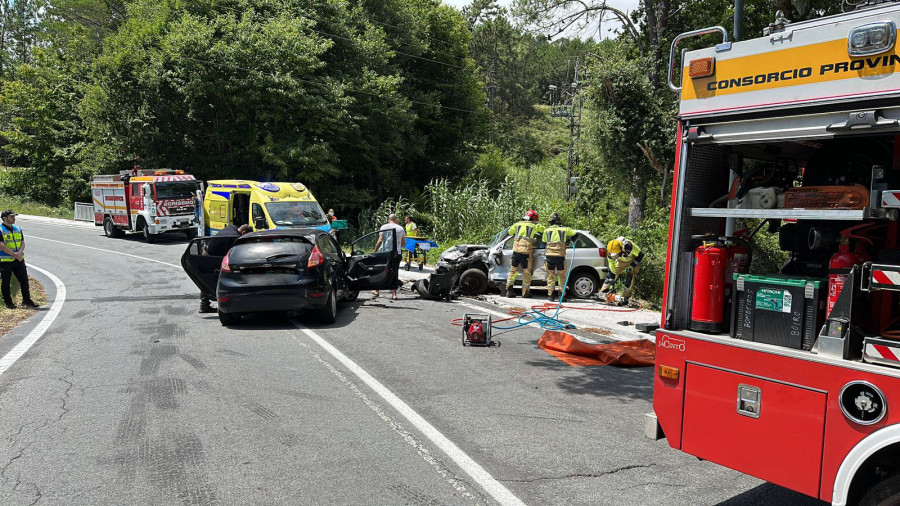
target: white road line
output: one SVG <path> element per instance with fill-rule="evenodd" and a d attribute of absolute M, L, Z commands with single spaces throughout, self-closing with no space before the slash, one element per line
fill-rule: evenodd
<path fill-rule="evenodd" d="M 43 336 L 46 331 L 55 320 L 61 310 L 66 298 L 66 288 L 62 281 L 51 273 L 32 264 L 28 264 L 28 267 L 36 270 L 51 279 L 55 285 L 56 289 L 56 296 L 50 309 L 40 322 L 31 332 L 0 360 L 0 376 L 20 358 Z"/>
<path fill-rule="evenodd" d="M 524 503 L 509 490 L 494 478 L 482 467 L 398 397 L 344 354 L 316 333 L 293 320 L 295 326 L 351 371 L 356 376 L 388 403 L 467 473 L 480 486 L 490 495 L 502 505 L 524 505 Z"/>
<path fill-rule="evenodd" d="M 182 270 L 182 266 L 165 262 L 150 258 L 120 252 L 112 250 L 105 249 L 88 246 L 40 237 L 30 235 L 26 235 L 27 239 L 36 239 L 68 245 L 110 253 L 129 257 L 157 263 Z"/>

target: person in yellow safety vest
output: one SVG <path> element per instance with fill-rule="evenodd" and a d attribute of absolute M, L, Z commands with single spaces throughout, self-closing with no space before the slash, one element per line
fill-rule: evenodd
<path fill-rule="evenodd" d="M 514 224 L 508 229 L 508 233 L 514 237 L 513 251 L 507 283 L 503 295 L 512 298 L 516 297 L 513 288 L 520 266 L 523 270 L 522 297 L 530 297 L 530 287 L 533 269 L 532 253 L 534 248 L 535 241 L 540 241 L 544 227 L 538 223 L 539 219 L 537 211 L 530 210 L 524 215 L 522 220 Z"/>
<path fill-rule="evenodd" d="M 567 268 L 565 259 L 567 242 L 576 235 L 576 230 L 562 226 L 561 216 L 554 212 L 549 219 L 549 225 L 543 233 L 543 239 L 546 244 L 545 254 L 546 258 L 546 268 L 548 275 L 548 300 L 554 302 L 559 301 L 564 303 L 566 289 L 564 285 Z M 556 289 L 558 283 L 562 294 L 557 295 Z"/>
<path fill-rule="evenodd" d="M 40 307 L 31 298 L 27 270 L 24 259 L 25 249 L 24 237 L 21 229 L 15 223 L 16 213 L 11 210 L 5 210 L 0 215 L 1 222 L 0 227 L 0 234 L 2 234 L 2 242 L 0 242 L 0 290 L 6 307 L 10 309 L 16 309 L 11 296 L 11 279 L 14 274 L 19 283 L 23 304 L 35 308 Z"/>
<path fill-rule="evenodd" d="M 623 300 L 619 302 L 620 307 L 628 305 L 629 300 L 632 295 L 636 276 L 640 270 L 641 263 L 645 255 L 637 245 L 627 238 L 621 236 L 608 243 L 607 248 L 608 259 L 612 260 L 608 264 L 608 272 L 600 291 L 603 294 L 610 293 L 618 277 L 624 274 Z"/>
<path fill-rule="evenodd" d="M 416 223 L 412 219 L 410 215 L 405 215 L 405 231 L 407 237 L 418 237 L 418 229 Z"/>

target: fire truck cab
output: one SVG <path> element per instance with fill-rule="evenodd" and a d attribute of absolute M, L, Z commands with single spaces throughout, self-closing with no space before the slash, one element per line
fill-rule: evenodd
<path fill-rule="evenodd" d="M 661 328 L 658 332 L 653 407 L 664 435 L 673 448 L 834 504 L 900 504 L 900 173 L 900 53 L 897 46 L 900 3 L 881 3 L 838 15 L 797 23 L 778 18 L 760 38 L 731 43 L 724 28 L 712 27 L 680 35 L 671 44 L 669 86 L 680 94 L 675 172 Z M 711 47 L 681 53 L 682 78 L 674 77 L 677 45 L 686 38 L 712 34 L 723 41 Z"/>
<path fill-rule="evenodd" d="M 195 211 L 195 203 L 202 188 L 201 182 L 180 170 L 163 169 L 149 170 L 137 168 L 112 175 L 97 175 L 93 177 L 91 184 L 95 226 L 102 226 L 107 237 L 119 237 L 127 231 L 141 233 L 147 242 L 153 242 L 161 233 L 184 232 L 190 240 L 199 235 L 201 230 L 200 213 Z"/>

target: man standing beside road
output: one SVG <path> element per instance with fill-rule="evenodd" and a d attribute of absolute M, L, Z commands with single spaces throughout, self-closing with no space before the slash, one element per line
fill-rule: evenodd
<path fill-rule="evenodd" d="M 406 241 L 406 234 L 404 228 L 398 224 L 398 215 L 391 213 L 388 218 L 388 223 L 381 227 L 379 231 L 386 231 L 395 230 L 394 238 L 395 243 L 391 243 L 392 239 L 390 233 L 384 233 L 380 234 L 376 242 L 375 251 L 389 251 L 392 247 L 396 250 L 397 254 L 396 258 L 392 267 L 394 271 L 399 271 L 400 258 L 402 255 L 402 249 Z M 392 290 L 392 300 L 398 300 L 396 285 Z M 373 292 L 373 298 L 377 298 L 380 294 L 377 290 Z"/>
<path fill-rule="evenodd" d="M 11 296 L 11 276 L 15 275 L 21 290 L 23 305 L 35 308 L 40 307 L 31 298 L 27 270 L 24 259 L 25 245 L 22 230 L 15 223 L 16 213 L 12 210 L 5 210 L 0 215 L 2 222 L 0 230 L 3 240 L 0 244 L 0 288 L 2 288 L 2 297 L 7 308 L 12 309 L 16 308 Z"/>
<path fill-rule="evenodd" d="M 514 237 L 513 254 L 511 260 L 507 284 L 501 295 L 511 298 L 515 298 L 514 285 L 519 269 L 523 269 L 522 297 L 530 297 L 530 285 L 532 277 L 533 267 L 532 255 L 535 242 L 539 242 L 545 228 L 539 224 L 538 212 L 530 210 L 524 215 L 522 220 L 514 224 L 509 228 L 508 233 Z"/>
<path fill-rule="evenodd" d="M 233 238 L 230 242 L 226 241 L 216 241 L 211 245 L 215 245 L 215 249 L 208 249 L 207 254 L 214 256 L 225 256 L 228 252 L 236 240 L 243 235 L 251 231 L 251 227 L 246 224 L 238 226 L 232 224 L 225 227 L 215 234 L 215 237 L 228 237 Z M 211 306 L 211 302 L 209 298 L 205 293 L 201 293 L 201 300 L 199 313 L 212 313 L 218 311 Z"/>
<path fill-rule="evenodd" d="M 558 213 L 553 213 L 549 219 L 549 226 L 544 232 L 543 239 L 546 244 L 545 251 L 547 276 L 548 300 L 554 302 L 559 301 L 564 303 L 566 288 L 565 284 L 566 268 L 565 258 L 567 241 L 573 238 L 576 234 L 575 230 L 563 226 L 561 218 Z M 555 287 L 558 283 L 562 293 L 558 298 Z"/>

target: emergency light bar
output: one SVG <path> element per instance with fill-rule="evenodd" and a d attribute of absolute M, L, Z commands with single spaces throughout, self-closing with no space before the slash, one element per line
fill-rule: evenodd
<path fill-rule="evenodd" d="M 896 36 L 896 24 L 892 21 L 884 21 L 860 26 L 851 30 L 848 36 L 848 52 L 850 56 L 867 56 L 877 54 L 888 51 L 893 48 Z"/>

